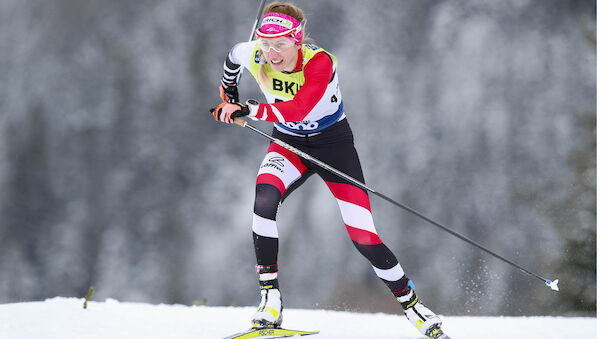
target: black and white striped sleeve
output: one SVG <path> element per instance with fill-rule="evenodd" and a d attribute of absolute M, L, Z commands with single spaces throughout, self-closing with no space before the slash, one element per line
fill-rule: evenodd
<path fill-rule="evenodd" d="M 239 74 L 241 69 L 241 65 L 234 62 L 231 57 L 232 53 L 229 53 L 224 63 L 224 67 L 222 79 L 222 84 L 229 86 L 236 86 Z"/>
<path fill-rule="evenodd" d="M 230 51 L 223 65 L 223 70 L 222 83 L 228 86 L 236 86 L 238 83 L 238 78 L 242 67 L 249 68 L 249 64 L 256 42 L 255 41 L 236 44 Z"/>

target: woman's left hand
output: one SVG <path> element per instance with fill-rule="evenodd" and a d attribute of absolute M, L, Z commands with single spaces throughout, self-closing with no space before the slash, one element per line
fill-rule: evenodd
<path fill-rule="evenodd" d="M 247 105 L 239 103 L 231 103 L 223 102 L 216 107 L 210 110 L 216 120 L 217 121 L 221 121 L 227 123 L 234 123 L 233 118 L 249 115 L 250 111 Z"/>

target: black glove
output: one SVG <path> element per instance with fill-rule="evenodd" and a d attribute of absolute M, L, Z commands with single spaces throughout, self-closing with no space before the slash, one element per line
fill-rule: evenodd
<path fill-rule="evenodd" d="M 238 103 L 232 103 L 222 102 L 215 108 L 210 109 L 210 111 L 213 115 L 216 121 L 220 121 L 228 123 L 232 123 L 234 118 L 248 115 L 250 112 L 248 106 L 244 104 Z"/>
<path fill-rule="evenodd" d="M 226 84 L 222 82 L 220 86 L 219 85 L 220 96 L 221 98 L 224 102 L 235 103 L 239 102 L 238 87 L 235 85 Z"/>

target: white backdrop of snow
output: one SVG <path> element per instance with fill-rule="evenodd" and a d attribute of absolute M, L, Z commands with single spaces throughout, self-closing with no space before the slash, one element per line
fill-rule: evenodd
<path fill-rule="evenodd" d="M 40 302 L 27 302 L 0 305 L 0 339 L 24 339 L 55 338 L 59 339 L 118 338 L 146 339 L 163 338 L 193 339 L 220 338 L 249 327 L 249 320 L 254 311 L 255 307 L 218 307 L 128 303 L 108 299 L 104 302 L 88 302 L 88 309 L 83 309 L 83 299 L 58 297 Z M 519 339 L 523 338 L 538 339 L 596 338 L 596 318 L 560 317 L 443 317 L 444 329 L 453 339 Z M 358 339 L 376 338 L 391 339 L 409 339 L 422 338 L 403 316 L 379 313 L 369 314 L 316 310 L 289 309 L 284 312 L 284 327 L 309 330 L 321 330 L 320 334 L 308 338 L 335 338 Z"/>

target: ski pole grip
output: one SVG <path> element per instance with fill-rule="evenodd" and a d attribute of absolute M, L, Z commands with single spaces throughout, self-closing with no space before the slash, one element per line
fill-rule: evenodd
<path fill-rule="evenodd" d="M 235 124 L 236 124 L 242 127 L 245 127 L 247 123 L 245 120 L 239 117 L 237 117 L 233 119 Z"/>

